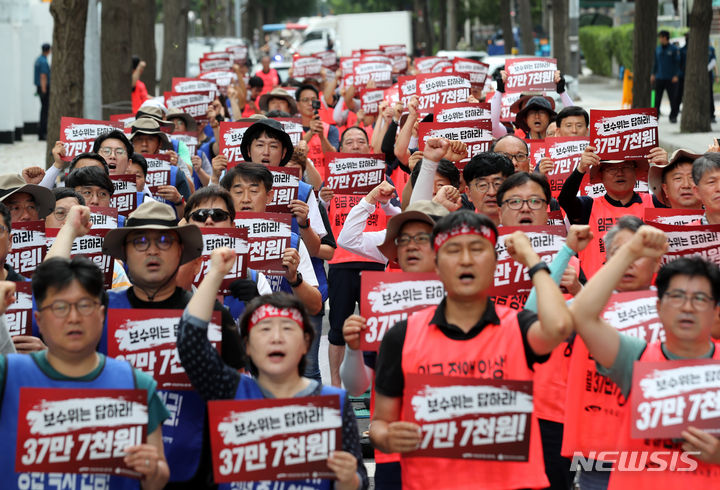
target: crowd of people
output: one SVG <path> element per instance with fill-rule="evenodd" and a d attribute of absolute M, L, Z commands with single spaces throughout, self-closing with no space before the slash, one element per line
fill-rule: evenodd
<path fill-rule="evenodd" d="M 553 80 L 564 107 L 556 112 L 554 99 L 542 93 L 525 94 L 514 104 L 515 124 L 501 123 L 500 108 L 508 77 L 503 71 L 492 94 L 475 88 L 464 103 L 490 102 L 492 142 L 489 150 L 468 156 L 467 142 L 434 137 L 419 142 L 418 124 L 432 119 L 421 112 L 417 95 L 403 102 L 381 103 L 377 116 L 364 113 L 356 89 L 326 70 L 320 78 L 281 81 L 268 67 L 253 75 L 235 65 L 236 79 L 210 105 L 202 121 L 150 98 L 142 102 L 126 129 L 106 132 L 95 139 L 92 150 L 67 159 L 65 143 L 55 143 L 51 167 L 28 166 L 20 175 L 0 175 L 0 312 L 11 308 L 21 284 L 30 280 L 33 306 L 32 331 L 10 336 L 4 314 L 0 328 L 0 422 L 7 446 L 0 464 L 5 469 L 2 488 L 217 488 L 208 408 L 217 400 L 276 400 L 321 396 L 339 397 L 341 443 L 325 457 L 330 478 L 222 483 L 220 488 L 368 488 L 369 481 L 351 397 L 372 390 L 370 440 L 375 449 L 374 488 L 582 488 L 702 488 L 720 480 L 720 440 L 716 431 L 685 425 L 681 437 L 656 439 L 631 438 L 635 361 L 720 360 L 720 270 L 711 260 L 693 256 L 668 258 L 668 235 L 646 218 L 648 209 L 666 209 L 665 216 L 696 214 L 690 224 L 714 232 L 720 221 L 720 147 L 667 152 L 656 146 L 644 158 L 606 160 L 589 144 L 554 199 L 548 177 L 555 168 L 550 154 L 533 161 L 529 144 L 552 136 L 589 137 L 588 110 L 573 104 L 560 71 Z M 24 392 L 25 387 L 82 389 L 137 388 L 146 394 L 147 420 L 143 439 L 119 449 L 130 478 L 116 471 L 67 475 L 25 469 L 18 444 Z M 533 382 L 526 458 L 414 456 L 429 443 L 427 429 L 411 416 L 410 379 L 419 374 L 474 378 L 479 385 L 499 380 Z M 281 251 L 282 275 L 252 270 L 223 287 L 224 278 L 235 270 L 240 250 L 223 246 L 208 250 L 203 236 L 215 230 L 250 226 L 246 213 L 264 213 L 273 199 L 276 167 L 298 168 L 301 177 L 290 210 L 290 244 Z M 411 313 L 387 329 L 377 352 L 362 351 L 369 320 L 359 312 L 363 272 L 382 272 L 411 281 L 414 273 L 435 273 L 445 291 L 438 304 Z M 137 355 L 130 365 L 112 357 L 116 339 L 113 310 L 143 310 L 160 318 L 166 309 L 176 315 L 172 354 L 192 385 L 191 390 L 160 386 Z M 327 186 L 328 154 L 337 152 L 349 157 L 376 154 L 386 162 L 382 181 L 364 196 L 347 196 Z M 83 255 L 82 237 L 93 236 L 94 214 L 112 207 L 120 176 L 134 175 L 138 206 L 102 237 L 102 255 L 112 258 L 107 272 Z M 655 339 L 627 335 L 603 312 L 621 293 L 652 291 L 657 295 L 655 320 L 663 334 Z M 691 471 L 671 471 L 648 462 L 633 472 L 575 468 L 573 457 L 604 461 L 598 454 L 619 449 L 631 451 L 667 450 L 674 461 L 688 453 L 695 463 Z M 32 273 L 23 275 L 10 265 L 15 233 L 26 222 L 40 222 L 50 238 L 45 256 Z M 509 255 L 531 280 L 529 295 L 499 295 L 494 291 L 500 252 Z M 240 146 L 244 161 L 233 166 L 221 150 L 221 121 L 250 120 Z M 559 214 L 564 244 L 549 257 L 529 235 L 553 221 Z M 147 155 L 167 154 L 173 169 L 169 184 L 149 188 Z M 329 380 L 320 375 L 319 348 L 325 314 L 329 321 Z M 296 117 L 304 131 L 295 145 L 278 118 Z M 199 145 L 193 153 L 172 131 L 197 131 Z M 602 196 L 581 195 L 585 175 L 604 186 Z M 475 429 L 472 441 L 501 432 L 494 426 Z M 711 394 L 708 411 L 720 409 L 716 394 Z M 638 181 L 647 178 L 647 191 L 638 190 Z"/>

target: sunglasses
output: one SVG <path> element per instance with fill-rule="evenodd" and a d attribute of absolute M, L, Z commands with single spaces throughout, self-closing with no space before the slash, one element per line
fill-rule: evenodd
<path fill-rule="evenodd" d="M 216 208 L 211 209 L 200 209 L 196 210 L 189 215 L 190 219 L 194 221 L 201 222 L 205 222 L 209 216 L 213 222 L 221 222 L 230 219 L 230 213 L 222 209 Z"/>

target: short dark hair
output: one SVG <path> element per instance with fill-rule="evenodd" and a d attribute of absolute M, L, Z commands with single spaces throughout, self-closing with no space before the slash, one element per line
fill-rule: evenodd
<path fill-rule="evenodd" d="M 243 349 L 245 352 L 249 335 L 249 324 L 252 314 L 260 307 L 264 305 L 270 305 L 279 308 L 292 308 L 298 310 L 301 314 L 303 323 L 301 326 L 305 334 L 308 345 L 311 345 L 315 337 L 314 329 L 304 305 L 296 296 L 288 294 L 284 292 L 276 292 L 260 296 L 253 298 L 246 306 L 238 321 Z M 254 376 L 258 376 L 258 370 L 248 355 L 247 362 L 250 371 Z M 304 355 L 299 362 L 298 369 L 300 375 L 302 376 L 305 370 L 306 362 L 306 356 Z"/>
<path fill-rule="evenodd" d="M 221 179 L 220 185 L 224 188 L 229 191 L 235 182 L 236 177 L 248 181 L 252 183 L 263 183 L 267 192 L 272 189 L 273 183 L 273 173 L 262 164 L 248 162 L 237 165 L 227 172 L 225 176 Z"/>
<path fill-rule="evenodd" d="M 452 186 L 459 189 L 460 185 L 460 172 L 454 164 L 448 160 L 444 159 L 441 159 L 438 165 L 436 172 L 449 180 Z M 418 161 L 413 169 L 411 176 L 411 185 L 414 187 L 420 172 L 422 165 L 422 161 Z"/>
<path fill-rule="evenodd" d="M 248 82 L 248 86 L 251 88 L 263 88 L 264 86 L 264 82 L 262 78 L 258 76 L 254 75 L 249 78 Z"/>
<path fill-rule="evenodd" d="M 233 200 L 227 189 L 217 185 L 209 185 L 196 190 L 187 201 L 184 213 L 185 220 L 189 222 L 191 213 L 199 207 L 201 203 L 218 197 L 224 201 L 232 221 L 235 217 L 235 208 Z"/>
<path fill-rule="evenodd" d="M 54 257 L 47 259 L 38 265 L 32 276 L 32 291 L 38 307 L 42 304 L 47 295 L 49 289 L 63 290 L 76 280 L 92 296 L 98 299 L 103 305 L 107 305 L 107 295 L 104 288 L 104 278 L 102 272 L 93 261 L 83 256 L 77 256 L 70 259 L 59 257 Z"/>
<path fill-rule="evenodd" d="M 357 130 L 361 131 L 364 135 L 369 145 L 369 138 L 367 132 L 362 128 L 358 126 L 348 126 L 342 133 L 340 137 L 338 149 L 341 148 L 344 142 L 344 138 L 348 131 L 353 130 Z"/>
<path fill-rule="evenodd" d="M 589 126 L 589 115 L 587 111 L 581 107 L 577 106 L 569 106 L 562 109 L 557 115 L 555 121 L 557 126 L 560 127 L 563 119 L 568 117 L 579 116 L 583 116 L 585 120 L 586 126 Z"/>
<path fill-rule="evenodd" d="M 705 173 L 710 170 L 720 169 L 720 153 L 712 152 L 707 152 L 693 162 L 692 179 L 697 186 Z"/>
<path fill-rule="evenodd" d="M 136 69 L 139 64 L 141 60 L 139 56 L 137 55 L 132 55 L 132 67 L 133 71 Z"/>
<path fill-rule="evenodd" d="M 713 263 L 709 262 L 698 256 L 681 257 L 662 266 L 659 271 L 656 278 L 655 284 L 657 288 L 658 297 L 661 301 L 668 289 L 671 279 L 676 276 L 701 277 L 707 278 L 710 283 L 712 290 L 712 295 L 715 303 L 720 302 L 720 269 Z"/>
<path fill-rule="evenodd" d="M 638 230 L 644 223 L 642 219 L 633 215 L 624 215 L 616 221 L 613 227 L 609 229 L 603 238 L 606 251 L 610 249 L 613 241 L 615 237 L 620 231 L 625 230 L 631 231 L 633 233 L 637 232 Z"/>
<path fill-rule="evenodd" d="M 43 43 L 41 47 L 42 52 L 45 53 L 49 52 L 51 49 L 51 45 L 48 43 Z"/>
<path fill-rule="evenodd" d="M 527 142 L 523 139 L 512 133 L 509 133 L 502 136 L 493 142 L 490 148 L 490 152 L 495 152 L 495 148 L 498 143 L 503 140 L 507 138 L 514 138 L 522 142 L 525 146 L 527 152 L 529 152 L 529 147 Z"/>
<path fill-rule="evenodd" d="M 306 90 L 312 90 L 318 98 L 319 96 L 319 92 L 317 88 L 313 85 L 311 84 L 301 84 L 295 92 L 295 98 L 299 103 L 301 96 L 302 92 Z"/>
<path fill-rule="evenodd" d="M 507 192 L 528 182 L 534 182 L 542 188 L 546 201 L 549 203 L 552 197 L 549 183 L 545 176 L 538 173 L 516 172 L 506 179 L 497 191 L 497 200 L 498 206 L 502 206 L 504 196 Z"/>
<path fill-rule="evenodd" d="M 147 176 L 148 167 L 147 162 L 144 156 L 140 153 L 133 153 L 130 158 L 130 163 L 134 163 L 140 166 L 144 176 Z"/>
<path fill-rule="evenodd" d="M 681 165 L 688 164 L 692 166 L 695 161 L 689 158 L 679 158 L 673 162 L 662 168 L 661 173 L 661 183 L 665 183 L 666 175 L 677 168 Z"/>
<path fill-rule="evenodd" d="M 658 32 L 658 37 L 663 37 L 667 39 L 671 38 L 670 37 L 670 32 L 666 30 L 662 30 Z"/>
<path fill-rule="evenodd" d="M 3 219 L 6 227 L 8 228 L 8 232 L 10 232 L 12 228 L 12 223 L 10 210 L 9 209 L 4 203 L 0 202 L 0 215 Z"/>
<path fill-rule="evenodd" d="M 506 178 L 513 174 L 515 170 L 511 161 L 504 155 L 492 152 L 482 152 L 472 157 L 470 161 L 463 170 L 463 176 L 466 184 L 470 184 L 474 179 L 500 173 Z"/>
<path fill-rule="evenodd" d="M 95 152 L 85 152 L 75 156 L 71 161 L 69 167 L 69 172 L 73 172 L 78 161 L 82 159 L 91 159 L 95 160 L 101 164 L 107 174 L 109 174 L 109 167 L 106 161 L 102 156 Z"/>
<path fill-rule="evenodd" d="M 73 189 L 82 186 L 98 186 L 108 191 L 112 196 L 114 193 L 114 185 L 108 174 L 101 170 L 95 167 L 83 167 L 72 171 L 68 176 L 66 180 L 66 187 L 73 188 Z"/>
<path fill-rule="evenodd" d="M 436 222 L 432 232 L 431 241 L 434 242 L 438 234 L 443 233 L 464 225 L 472 229 L 480 229 L 484 227 L 490 228 L 496 236 L 498 235 L 497 228 L 491 219 L 482 213 L 478 213 L 464 209 L 460 209 L 445 216 Z"/>
<path fill-rule="evenodd" d="M 77 199 L 79 204 L 84 206 L 86 203 L 84 197 L 77 192 L 72 188 L 68 187 L 57 187 L 53 189 L 53 193 L 55 198 L 55 202 L 62 199 L 67 198 L 73 198 Z"/>
<path fill-rule="evenodd" d="M 117 129 L 101 135 L 96 138 L 94 142 L 92 151 L 96 153 L 98 152 L 103 142 L 108 139 L 116 139 L 121 141 L 126 148 L 129 157 L 131 157 L 134 152 L 134 148 L 132 144 L 123 131 Z"/>

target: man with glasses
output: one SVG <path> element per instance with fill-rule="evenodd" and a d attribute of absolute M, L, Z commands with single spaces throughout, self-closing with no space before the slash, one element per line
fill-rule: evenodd
<path fill-rule="evenodd" d="M 307 157 L 312 160 L 316 167 L 322 166 L 324 161 L 324 153 L 337 151 L 340 142 L 339 131 L 334 125 L 330 125 L 322 121 L 318 112 L 320 105 L 319 93 L 316 87 L 310 84 L 303 84 L 295 91 L 295 96 L 298 103 L 298 111 L 302 119 L 303 131 L 303 140 L 307 142 L 308 146 L 308 152 Z"/>
<path fill-rule="evenodd" d="M 36 221 L 45 218 L 53 208 L 55 203 L 54 197 L 51 191 L 45 187 L 33 184 L 27 184 L 21 176 L 16 174 L 4 174 L 0 176 L 0 201 L 7 206 L 10 211 L 12 222 L 16 222 Z"/>
<path fill-rule="evenodd" d="M 119 130 L 114 130 L 96 138 L 92 151 L 101 155 L 106 161 L 108 165 L 110 175 L 119 175 L 126 174 L 129 160 L 133 153 L 133 146 L 125 134 Z"/>
<path fill-rule="evenodd" d="M 477 213 L 486 214 L 496 225 L 500 222 L 497 198 L 497 192 L 505 179 L 514 173 L 514 167 L 506 156 L 491 152 L 484 152 L 474 156 L 463 170 L 463 176 L 467 185 L 466 193 L 473 204 Z"/>
<path fill-rule="evenodd" d="M 96 167 L 84 167 L 72 171 L 68 176 L 66 182 L 66 187 L 75 191 L 84 198 L 86 205 L 91 206 L 106 207 L 110 207 L 110 200 L 114 192 L 114 185 L 108 174 Z"/>
<path fill-rule="evenodd" d="M 643 339 L 625 335 L 603 320 L 601 315 L 615 288 L 631 265 L 641 259 L 659 261 L 667 249 L 667 237 L 663 232 L 649 226 L 641 226 L 628 242 L 624 243 L 588 283 L 570 306 L 576 329 L 596 363 L 598 371 L 612 379 L 627 399 L 625 407 L 632 407 L 632 376 L 638 362 L 701 359 L 720 360 L 720 351 L 711 338 L 711 330 L 720 312 L 720 272 L 716 266 L 698 257 L 681 258 L 664 265 L 657 274 L 657 313 L 665 334 L 665 341 L 647 342 Z M 651 452 L 659 449 L 672 452 L 667 457 L 676 461 L 682 451 L 697 451 L 690 458 L 698 461 L 697 467 L 686 471 L 660 471 L 656 464 L 642 465 L 639 472 L 610 472 L 609 489 L 645 488 L 705 488 L 711 486 L 720 476 L 720 441 L 709 433 L 689 426 L 682 433 L 682 440 L 648 440 L 632 439 L 630 433 L 631 414 L 627 409 L 623 414 L 616 442 L 609 448 L 596 448 L 600 451 L 607 449 L 626 451 Z"/>
<path fill-rule="evenodd" d="M 508 134 L 496 140 L 491 146 L 490 151 L 501 154 L 510 159 L 516 171 L 529 172 L 529 148 L 526 141 L 513 134 Z"/>

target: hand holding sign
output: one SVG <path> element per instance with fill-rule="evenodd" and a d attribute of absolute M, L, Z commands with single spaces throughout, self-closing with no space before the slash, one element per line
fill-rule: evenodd
<path fill-rule="evenodd" d="M 297 221 L 299 226 L 307 226 L 307 221 L 309 210 L 308 204 L 303 201 L 299 199 L 293 199 L 289 204 L 289 208 L 291 212 L 295 217 Z"/>
<path fill-rule="evenodd" d="M 213 177 L 219 178 L 223 171 L 225 171 L 228 165 L 228 159 L 226 155 L 222 153 L 217 154 L 212 160 Z"/>
<path fill-rule="evenodd" d="M 550 173 L 554 170 L 554 165 L 553 161 L 550 157 L 546 156 L 539 161 L 538 166 L 538 170 L 542 175 L 546 175 Z"/>
<path fill-rule="evenodd" d="M 508 252 L 513 260 L 528 268 L 534 266 L 539 262 L 540 258 L 533 248 L 526 234 L 520 231 L 516 231 L 509 237 L 505 238 L 505 243 Z"/>
<path fill-rule="evenodd" d="M 421 440 L 421 430 L 419 425 L 411 422 L 396 421 L 387 424 L 387 430 L 386 447 L 390 453 L 405 453 L 413 451 L 419 447 Z"/>
<path fill-rule="evenodd" d="M 334 451 L 327 460 L 327 467 L 334 472 L 337 479 L 336 488 L 350 488 L 354 489 L 359 487 L 360 482 L 357 473 L 357 460 L 354 455 L 346 451 Z"/>
<path fill-rule="evenodd" d="M 576 252 L 584 250 L 594 237 L 589 225 L 571 225 L 566 239 L 566 243 L 569 248 Z"/>
<path fill-rule="evenodd" d="M 4 314 L 7 309 L 15 300 L 15 288 L 16 290 L 15 282 L 9 281 L 0 281 L 0 314 Z"/>
<path fill-rule="evenodd" d="M 362 331 L 367 328 L 366 319 L 359 315 L 351 315 L 344 322 L 342 330 L 344 339 L 348 347 L 352 350 L 358 350 L 360 347 L 360 339 Z"/>
<path fill-rule="evenodd" d="M 644 225 L 639 228 L 630 241 L 626 242 L 624 246 L 628 248 L 629 252 L 636 258 L 646 257 L 651 258 L 659 258 L 663 256 L 667 250 L 668 246 L 667 236 L 664 232 L 654 227 L 648 225 Z"/>
<path fill-rule="evenodd" d="M 691 426 L 681 433 L 686 442 L 682 446 L 682 450 L 690 452 L 700 452 L 700 454 L 695 456 L 702 461 L 713 464 L 720 464 L 720 439 L 706 432 Z"/>
<path fill-rule="evenodd" d="M 282 258 L 282 265 L 286 270 L 285 274 L 285 278 L 290 282 L 295 282 L 297 277 L 297 270 L 300 260 L 299 252 L 295 249 L 289 247 L 284 250 Z"/>
<path fill-rule="evenodd" d="M 221 280 L 223 278 L 232 270 L 236 260 L 236 252 L 228 247 L 221 247 L 213 250 L 211 254 L 211 260 L 210 273 L 217 274 Z"/>
<path fill-rule="evenodd" d="M 581 157 L 580 162 L 577 168 L 578 172 L 585 174 L 593 165 L 600 165 L 600 158 L 595 152 L 595 148 L 591 146 L 587 146 L 584 151 Z"/>
<path fill-rule="evenodd" d="M 57 141 L 51 151 L 53 158 L 55 166 L 59 168 L 64 168 L 68 162 L 64 162 L 63 159 L 66 155 L 65 146 L 62 141 Z"/>
<path fill-rule="evenodd" d="M 449 143 L 447 139 L 443 138 L 429 138 L 426 142 L 425 147 L 423 151 L 423 157 L 431 161 L 435 162 L 439 162 L 444 156 L 448 152 Z"/>
<path fill-rule="evenodd" d="M 140 444 L 142 445 L 129 446 L 124 449 L 127 454 L 124 458 L 124 463 L 130 468 L 142 474 L 145 485 L 147 485 L 151 482 L 156 481 L 166 482 L 169 475 L 169 469 L 164 459 L 159 453 L 157 447 L 151 444 Z"/>

